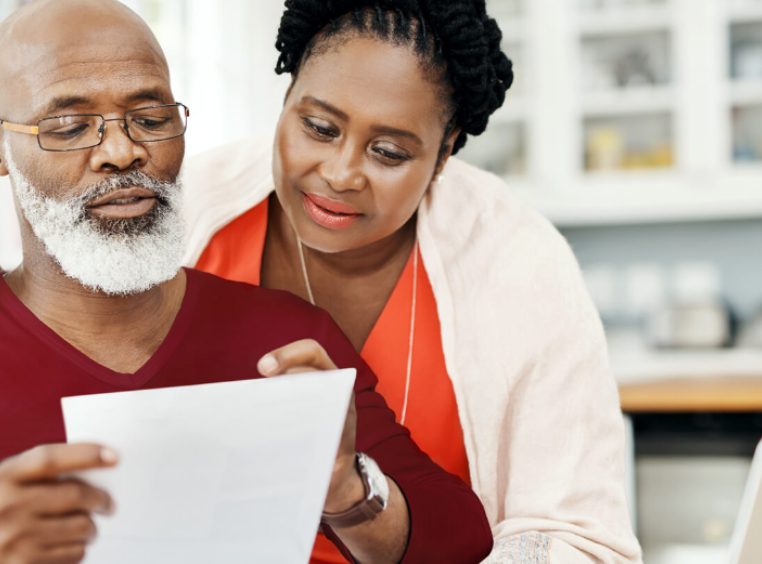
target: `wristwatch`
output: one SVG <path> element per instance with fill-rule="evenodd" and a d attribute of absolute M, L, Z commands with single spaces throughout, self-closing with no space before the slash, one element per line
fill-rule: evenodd
<path fill-rule="evenodd" d="M 373 519 L 387 507 L 389 496 L 389 485 L 386 477 L 375 461 L 364 453 L 356 453 L 356 467 L 364 485 L 365 495 L 364 499 L 347 510 L 339 513 L 327 513 L 323 512 L 321 522 L 333 528 L 344 528 L 354 526 Z"/>

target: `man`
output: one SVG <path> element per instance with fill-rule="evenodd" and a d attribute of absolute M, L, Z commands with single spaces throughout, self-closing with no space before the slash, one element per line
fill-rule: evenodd
<path fill-rule="evenodd" d="M 95 530 L 90 514 L 111 510 L 109 494 L 69 477 L 72 472 L 117 465 L 117 455 L 103 445 L 66 445 L 59 400 L 65 396 L 249 378 L 311 368 L 326 369 L 339 365 L 358 367 L 355 407 L 350 407 L 323 514 L 331 538 L 349 555 L 363 561 L 478 561 L 489 553 L 492 538 L 482 507 L 468 487 L 440 469 L 416 448 L 374 389 L 375 379 L 327 315 L 286 294 L 228 282 L 190 270 L 180 270 L 184 238 L 178 212 L 180 190 L 176 183 L 183 156 L 187 109 L 173 98 L 165 56 L 147 27 L 135 14 L 113 0 L 39 0 L 18 11 L 0 26 L 0 175 L 10 175 L 21 225 L 24 264 L 0 281 L 0 461 L 0 530 L 0 562 L 78 562 Z M 369 490 L 374 471 L 385 487 Z M 384 472 L 374 470 L 373 458 Z"/>

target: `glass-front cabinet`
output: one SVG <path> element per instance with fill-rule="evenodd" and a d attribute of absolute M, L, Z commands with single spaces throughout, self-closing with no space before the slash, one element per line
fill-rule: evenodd
<path fill-rule="evenodd" d="M 470 143 L 461 157 L 502 176 L 523 197 L 561 226 L 616 223 L 762 217 L 762 0 L 491 0 L 487 5 L 503 27 L 505 49 L 514 60 L 517 77 L 516 88 L 509 94 L 505 107 L 496 114 L 486 135 Z"/>

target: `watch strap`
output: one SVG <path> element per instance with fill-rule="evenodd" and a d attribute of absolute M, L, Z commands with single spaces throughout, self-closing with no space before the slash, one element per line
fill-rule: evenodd
<path fill-rule="evenodd" d="M 356 465 L 364 487 L 364 498 L 359 502 L 345 511 L 337 513 L 322 513 L 321 523 L 332 528 L 348 528 L 365 522 L 373 519 L 386 508 L 386 501 L 375 495 L 373 495 L 369 477 L 365 465 L 360 463 L 360 457 L 365 455 L 358 453 L 356 460 Z"/>

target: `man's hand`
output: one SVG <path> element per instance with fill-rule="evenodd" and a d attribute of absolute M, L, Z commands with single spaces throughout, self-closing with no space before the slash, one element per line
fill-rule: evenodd
<path fill-rule="evenodd" d="M 356 446 L 356 408 L 353 394 L 350 402 L 343 432 L 338 451 L 324 510 L 329 513 L 340 513 L 361 501 L 364 495 L 364 487 L 355 466 Z M 258 367 L 261 374 L 268 377 L 310 371 L 333 370 L 337 368 L 321 345 L 314 340 L 308 339 L 292 343 L 269 353 L 259 360 Z"/>
<path fill-rule="evenodd" d="M 7 564 L 65 564 L 81 562 L 85 555 L 86 545 L 95 536 L 96 528 L 91 516 L 93 512 L 107 514 L 112 510 L 113 502 L 107 493 L 80 480 L 68 477 L 71 473 L 91 469 L 113 467 L 117 462 L 116 454 L 109 449 L 94 444 L 57 444 L 37 447 L 0 462 L 0 562 Z"/>

